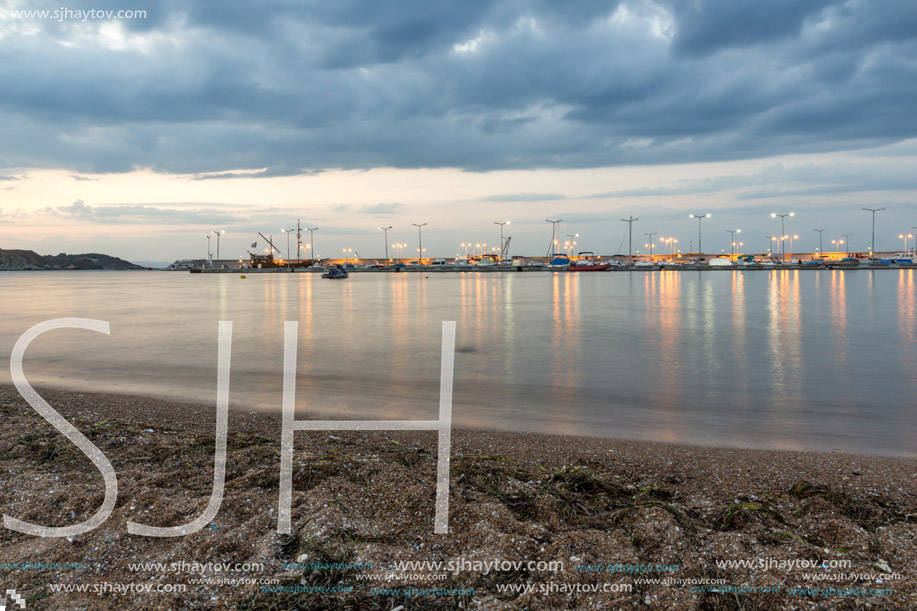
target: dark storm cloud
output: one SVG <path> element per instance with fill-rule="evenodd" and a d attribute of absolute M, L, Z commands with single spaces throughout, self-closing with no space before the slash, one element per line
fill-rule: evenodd
<path fill-rule="evenodd" d="M 679 196 L 727 191 L 737 191 L 732 195 L 736 199 L 755 199 L 833 195 L 870 191 L 907 191 L 917 189 L 917 179 L 913 174 L 911 160 L 891 158 L 880 165 L 836 161 L 830 164 L 816 165 L 808 163 L 790 167 L 779 165 L 768 167 L 754 174 L 744 175 L 739 174 L 678 181 L 670 185 L 609 191 L 584 196 L 585 199 L 602 199 Z M 783 185 L 777 189 L 771 185 Z"/>
<path fill-rule="evenodd" d="M 674 42 L 677 50 L 690 54 L 704 54 L 731 47 L 742 47 L 784 41 L 799 35 L 806 22 L 818 17 L 825 8 L 838 3 L 833 0 L 770 0 L 763 2 L 756 0 L 696 0 L 688 2 L 662 2 L 678 15 L 678 32 Z"/>
<path fill-rule="evenodd" d="M 63 167 L 78 172 L 121 172 L 141 168 L 195 175 L 196 179 L 281 176 L 319 171 L 324 168 L 455 167 L 476 171 L 511 168 L 578 167 L 738 159 L 780 154 L 847 150 L 892 143 L 917 136 L 917 118 L 911 109 L 917 93 L 917 4 L 911 2 L 698 0 L 539 2 L 512 0 L 300 3 L 288 0 L 203 2 L 153 1 L 144 3 L 145 19 L 82 22 L 5 18 L 0 25 L 0 167 Z M 124 9 L 120 1 L 82 0 L 68 3 L 69 9 Z M 60 2 L 33 2 L 29 8 L 58 9 Z"/>

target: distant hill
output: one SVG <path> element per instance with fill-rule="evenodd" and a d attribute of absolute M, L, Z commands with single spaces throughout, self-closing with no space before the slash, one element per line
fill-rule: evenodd
<path fill-rule="evenodd" d="M 42 256 L 30 250 L 10 249 L 0 249 L 0 270 L 139 270 L 144 268 L 119 258 L 99 253 L 71 254 L 61 253 L 57 255 Z"/>

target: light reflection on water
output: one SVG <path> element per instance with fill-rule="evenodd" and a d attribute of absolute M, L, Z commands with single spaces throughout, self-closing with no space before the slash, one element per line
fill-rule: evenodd
<path fill-rule="evenodd" d="M 361 418 L 435 418 L 437 413 L 440 322 L 458 321 L 454 408 L 456 423 L 467 426 L 724 445 L 914 455 L 917 432 L 917 301 L 915 270 L 764 271 L 573 274 L 560 273 L 362 274 L 343 282 L 326 282 L 311 274 L 215 275 L 118 272 L 0 274 L 0 359 L 7 363 L 14 340 L 33 324 L 56 317 L 84 317 L 111 321 L 112 336 L 62 330 L 39 338 L 30 349 L 25 368 L 30 381 L 75 389 L 151 395 L 213 403 L 215 390 L 217 321 L 234 321 L 231 397 L 235 408 L 276 409 L 280 406 L 283 321 L 300 321 L 298 406 L 320 415 L 343 414 Z M 9 383 L 9 369 L 3 365 L 0 382 Z"/>

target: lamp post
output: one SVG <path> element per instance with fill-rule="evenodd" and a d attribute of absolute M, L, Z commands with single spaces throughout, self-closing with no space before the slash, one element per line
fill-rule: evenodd
<path fill-rule="evenodd" d="M 379 227 L 378 229 L 383 231 L 384 233 L 385 249 L 385 258 L 386 262 L 389 260 L 388 253 L 387 230 L 392 229 L 392 225 L 387 227 Z"/>
<path fill-rule="evenodd" d="M 292 232 L 295 231 L 295 228 L 292 228 L 288 229 L 282 229 L 281 231 L 287 235 L 287 247 L 288 245 L 287 254 L 287 260 L 289 263 L 290 259 L 290 237 Z"/>
<path fill-rule="evenodd" d="M 819 253 L 823 255 L 823 242 L 822 240 L 823 232 L 827 230 L 828 229 L 814 229 L 813 231 L 819 232 Z"/>
<path fill-rule="evenodd" d="M 307 227 L 306 228 L 310 233 L 310 247 L 312 258 L 316 260 L 316 252 L 314 248 L 314 231 L 320 229 L 317 227 L 313 228 Z"/>
<path fill-rule="evenodd" d="M 794 216 L 795 215 L 794 211 L 789 213 L 779 214 L 775 213 L 771 213 L 771 217 L 774 218 L 780 217 L 781 221 L 781 227 L 782 257 L 785 261 L 786 250 L 785 245 L 786 232 L 785 234 L 785 218 Z"/>
<path fill-rule="evenodd" d="M 712 216 L 709 212 L 705 214 L 692 214 L 688 216 L 691 218 L 697 218 L 698 222 L 698 254 L 701 255 L 703 254 L 702 244 L 701 221 L 705 218 Z"/>
<path fill-rule="evenodd" d="M 855 234 L 843 234 L 841 235 L 845 238 L 844 242 L 847 246 L 847 252 L 849 253 L 851 250 L 850 237 Z"/>
<path fill-rule="evenodd" d="M 570 253 L 572 254 L 574 250 L 574 248 L 573 247 L 578 243 L 573 239 L 580 236 L 577 232 L 576 234 L 566 234 L 569 239 L 568 241 L 569 245 Z"/>
<path fill-rule="evenodd" d="M 729 230 L 724 230 L 731 234 L 731 238 L 732 248 L 730 261 L 734 260 L 735 254 L 735 233 L 741 233 L 741 229 Z"/>
<path fill-rule="evenodd" d="M 669 249 L 671 246 L 671 255 L 670 260 L 674 260 L 675 250 L 678 240 L 670 237 L 671 238 L 661 238 L 661 241 L 665 244 L 666 248 L 666 256 L 670 255 L 669 254 Z"/>
<path fill-rule="evenodd" d="M 553 255 L 556 254 L 556 248 L 557 240 L 559 237 L 559 225 L 563 220 L 552 220 L 546 219 L 546 222 L 552 223 L 552 235 L 551 240 L 549 244 L 549 249 L 547 255 L 548 258 L 553 258 Z"/>
<path fill-rule="evenodd" d="M 863 210 L 868 211 L 872 213 L 872 242 L 870 248 L 870 255 L 872 259 L 872 257 L 876 251 L 875 236 L 875 213 L 879 211 L 885 210 L 886 208 L 881 208 L 873 209 L 864 207 Z"/>
<path fill-rule="evenodd" d="M 644 235 L 647 235 L 649 238 L 649 245 L 648 243 L 649 250 L 650 262 L 652 262 L 653 237 L 653 236 L 657 234 L 659 232 L 644 232 Z"/>
<path fill-rule="evenodd" d="M 907 254 L 908 252 L 907 241 L 908 239 L 913 237 L 913 234 L 901 234 L 900 233 L 899 238 L 903 238 L 904 242 L 904 253 Z"/>
<path fill-rule="evenodd" d="M 493 222 L 500 226 L 500 251 L 502 257 L 502 253 L 504 245 L 504 238 L 503 229 L 504 225 L 510 224 L 509 220 L 502 222 Z"/>
<path fill-rule="evenodd" d="M 345 266 L 346 266 L 349 260 L 349 253 L 354 252 L 352 251 L 354 250 L 345 248 L 341 250 L 345 255 Z"/>
<path fill-rule="evenodd" d="M 418 266 L 422 266 L 423 249 L 422 246 L 422 227 L 428 224 L 426 222 L 421 224 L 411 223 L 418 228 L 419 241 L 418 256 Z"/>
<path fill-rule="evenodd" d="M 210 240 L 212 236 L 208 233 L 205 237 L 207 238 L 207 261 L 211 263 L 212 265 L 212 261 L 211 257 L 212 257 L 210 245 Z"/>
<path fill-rule="evenodd" d="M 779 238 L 776 236 L 764 236 L 769 239 L 768 246 L 768 251 L 772 256 L 773 254 L 773 248 L 774 244 L 773 243 Z M 779 244 L 778 242 L 777 246 L 778 254 L 779 252 Z"/>
<path fill-rule="evenodd" d="M 632 234 L 633 222 L 634 222 L 640 219 L 636 218 L 631 215 L 628 219 L 622 219 L 621 218 L 622 222 L 627 222 L 629 227 L 628 232 L 628 242 L 629 246 L 628 253 L 628 263 L 632 265 L 633 264 L 632 245 Z"/>
<path fill-rule="evenodd" d="M 217 261 L 221 260 L 220 259 L 220 236 L 226 232 L 223 230 L 212 230 L 211 232 L 212 234 L 216 234 L 217 238 Z"/>
<path fill-rule="evenodd" d="M 831 244 L 836 248 L 835 252 L 840 253 L 840 250 L 841 246 L 846 242 L 843 240 L 831 240 Z M 849 249 L 849 244 L 848 247 Z"/>

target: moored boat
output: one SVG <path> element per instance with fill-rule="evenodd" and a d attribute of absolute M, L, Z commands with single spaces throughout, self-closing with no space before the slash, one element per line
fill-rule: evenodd
<path fill-rule="evenodd" d="M 322 278 L 333 279 L 341 279 L 348 278 L 349 274 L 347 270 L 341 265 L 337 265 L 321 275 Z"/>
<path fill-rule="evenodd" d="M 608 269 L 613 265 L 610 263 L 600 263 L 596 258 L 594 253 L 590 251 L 585 251 L 578 254 L 580 258 L 570 262 L 567 267 L 568 271 L 584 272 L 591 271 L 603 271 Z"/>

